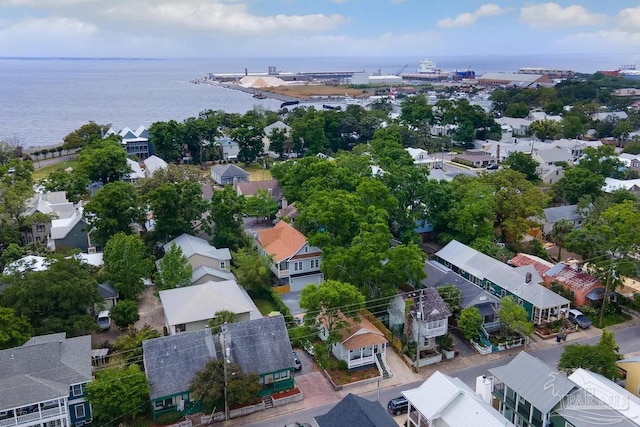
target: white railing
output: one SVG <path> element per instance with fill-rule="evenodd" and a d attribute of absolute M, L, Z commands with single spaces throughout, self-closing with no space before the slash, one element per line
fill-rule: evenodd
<path fill-rule="evenodd" d="M 366 357 L 361 357 L 357 359 L 352 359 L 348 361 L 348 367 L 351 368 L 367 365 L 376 363 L 375 362 L 375 356 L 364 356 Z"/>
<path fill-rule="evenodd" d="M 24 424 L 39 420 L 44 420 L 62 415 L 66 413 L 64 407 L 55 407 L 48 409 L 34 412 L 23 415 L 18 415 L 16 421 L 16 417 L 12 417 L 7 419 L 0 420 L 0 427 L 7 427 Z"/>

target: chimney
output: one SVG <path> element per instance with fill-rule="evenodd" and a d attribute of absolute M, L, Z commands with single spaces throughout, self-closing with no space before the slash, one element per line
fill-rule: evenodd
<path fill-rule="evenodd" d="M 532 279 L 532 274 L 529 272 L 527 272 L 525 276 L 525 281 L 526 283 L 530 283 Z"/>
<path fill-rule="evenodd" d="M 476 378 L 476 387 L 475 391 L 478 396 L 484 401 L 490 405 L 492 401 L 492 382 L 485 374 Z"/>
<path fill-rule="evenodd" d="M 497 144 L 497 148 L 496 153 L 497 161 L 500 162 L 500 146 L 501 145 Z"/>

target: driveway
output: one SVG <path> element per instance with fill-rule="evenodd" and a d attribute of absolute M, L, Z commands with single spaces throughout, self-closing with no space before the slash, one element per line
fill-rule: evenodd
<path fill-rule="evenodd" d="M 475 355 L 476 353 L 475 349 L 464 340 L 460 334 L 460 331 L 450 326 L 449 329 L 450 334 L 454 337 L 455 348 L 458 352 L 459 356 L 465 357 Z"/>
<path fill-rule="evenodd" d="M 157 290 L 156 286 L 146 286 L 142 294 L 138 296 L 137 301 L 140 319 L 135 324 L 135 329 L 140 329 L 146 325 L 148 325 L 152 327 L 162 334 L 165 325 L 163 308 L 159 298 L 155 294 Z"/>
<path fill-rule="evenodd" d="M 294 292 L 290 292 L 285 294 L 281 294 L 280 297 L 283 302 L 289 309 L 291 313 L 294 317 L 299 317 L 304 314 L 304 310 L 300 308 L 299 303 L 301 291 L 296 291 Z"/>

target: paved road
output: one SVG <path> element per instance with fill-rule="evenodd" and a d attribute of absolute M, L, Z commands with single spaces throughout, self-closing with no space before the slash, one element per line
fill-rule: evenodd
<path fill-rule="evenodd" d="M 303 422 L 314 424 L 313 417 L 323 414 L 332 408 L 335 403 L 331 403 L 312 408 L 250 423 L 243 422 L 242 419 L 229 421 L 227 425 L 244 425 L 250 427 L 281 427 L 288 423 Z M 640 325 L 623 325 L 615 329 L 616 339 L 622 354 L 640 352 Z M 456 371 L 447 372 L 450 375 L 459 378 L 473 389 L 475 389 L 475 379 L 479 376 L 488 373 L 488 369 L 508 363 L 515 355 L 511 355 L 503 358 Z M 556 365 L 565 346 L 569 343 L 592 344 L 598 342 L 599 336 L 557 344 L 554 343 L 543 349 L 530 353 L 552 366 Z M 424 380 L 385 389 L 378 391 L 365 393 L 361 396 L 371 400 L 379 400 L 384 407 L 390 399 L 398 396 L 402 391 L 418 387 Z"/>

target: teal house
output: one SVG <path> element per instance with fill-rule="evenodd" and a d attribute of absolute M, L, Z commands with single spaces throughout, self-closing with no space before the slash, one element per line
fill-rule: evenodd
<path fill-rule="evenodd" d="M 516 302 L 527 310 L 530 321 L 537 325 L 548 323 L 558 319 L 562 308 L 569 308 L 570 301 L 543 286 L 543 280 L 532 265 L 524 266 L 515 268 L 488 256 L 457 241 L 453 240 L 435 254 L 435 260 L 444 265 L 471 282 L 500 298 L 511 296 Z"/>

